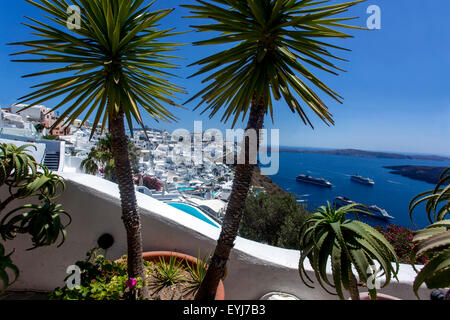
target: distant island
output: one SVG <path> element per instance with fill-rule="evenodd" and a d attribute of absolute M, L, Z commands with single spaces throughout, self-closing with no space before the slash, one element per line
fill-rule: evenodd
<path fill-rule="evenodd" d="M 390 173 L 399 175 L 416 180 L 424 181 L 433 184 L 437 184 L 442 173 L 446 168 L 442 167 L 422 166 L 409 165 L 407 166 L 384 166 L 384 168 L 392 170 Z"/>
<path fill-rule="evenodd" d="M 346 149 L 324 150 L 312 150 L 304 149 L 288 148 L 282 147 L 278 152 L 290 152 L 305 153 L 326 154 L 348 156 L 362 157 L 371 158 L 381 158 L 400 159 L 423 160 L 445 161 L 450 160 L 449 157 L 433 155 L 409 155 L 394 153 L 383 152 L 367 151 L 360 150 L 354 149 Z"/>

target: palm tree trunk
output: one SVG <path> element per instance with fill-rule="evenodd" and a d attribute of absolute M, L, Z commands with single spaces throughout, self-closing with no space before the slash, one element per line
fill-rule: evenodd
<path fill-rule="evenodd" d="M 132 172 L 128 149 L 128 138 L 125 133 L 124 116 L 123 111 L 120 111 L 114 118 L 110 120 L 110 127 L 112 150 L 115 163 L 115 167 L 120 193 L 122 212 L 122 219 L 124 223 L 127 235 L 128 257 L 127 261 L 128 269 L 128 276 L 131 278 L 141 278 L 145 281 L 142 253 L 142 241 L 140 217 L 138 211 Z M 144 298 L 148 296 L 148 290 L 144 285 L 144 289 L 138 291 L 137 295 Z M 136 292 L 130 296 L 135 297 Z"/>
<path fill-rule="evenodd" d="M 250 158 L 250 143 L 249 139 L 245 139 L 243 147 L 241 157 L 245 155 L 245 160 L 243 164 L 237 164 L 232 190 L 229 201 L 220 236 L 217 243 L 215 251 L 204 279 L 196 295 L 195 300 L 205 301 L 208 300 L 214 300 L 218 285 L 220 280 L 224 278 L 226 271 L 226 265 L 231 251 L 234 246 L 235 239 L 237 237 L 245 202 L 249 191 L 254 170 L 256 165 L 251 163 Z M 254 100 L 252 104 L 246 132 L 256 131 L 257 135 L 257 150 L 259 150 L 260 134 L 264 121 L 265 109 L 263 99 L 258 103 Z"/>

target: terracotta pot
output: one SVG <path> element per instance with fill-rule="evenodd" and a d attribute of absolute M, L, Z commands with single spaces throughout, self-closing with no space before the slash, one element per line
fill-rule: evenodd
<path fill-rule="evenodd" d="M 191 264 L 193 263 L 196 264 L 197 260 L 195 257 L 188 255 L 176 252 L 166 251 L 151 251 L 149 252 L 143 252 L 143 259 L 150 262 L 159 262 L 161 257 L 164 261 L 169 262 L 170 257 L 174 256 L 179 259 L 183 261 L 182 265 L 186 266 L 185 260 Z M 220 281 L 216 293 L 215 300 L 225 300 L 225 293 L 224 286 L 222 281 Z M 120 259 L 116 261 L 122 261 Z"/>
<path fill-rule="evenodd" d="M 391 296 L 379 293 L 377 293 L 377 300 L 402 300 L 396 297 Z M 363 292 L 365 293 L 360 293 L 360 300 L 371 300 L 368 292 Z"/>

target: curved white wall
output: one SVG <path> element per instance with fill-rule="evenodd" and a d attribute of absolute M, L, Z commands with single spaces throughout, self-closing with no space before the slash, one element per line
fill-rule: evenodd
<path fill-rule="evenodd" d="M 62 173 L 67 185 L 67 190 L 59 201 L 72 216 L 73 222 L 68 228 L 68 238 L 60 249 L 55 246 L 43 248 L 32 251 L 24 251 L 32 245 L 29 237 L 21 237 L 6 244 L 8 252 L 15 248 L 14 260 L 21 271 L 20 279 L 10 288 L 14 290 L 32 290 L 47 291 L 63 285 L 66 268 L 76 261 L 84 258 L 87 251 L 96 246 L 97 239 L 104 233 L 113 234 L 116 243 L 106 253 L 107 258 L 115 259 L 126 253 L 126 239 L 121 217 L 119 194 L 117 185 L 90 175 Z M 336 297 L 328 294 L 316 284 L 316 289 L 310 289 L 303 284 L 298 275 L 299 251 L 282 249 L 261 244 L 238 237 L 228 265 L 228 275 L 225 281 L 226 299 L 257 299 L 269 291 L 282 291 L 294 294 L 302 299 L 336 299 Z M 199 249 L 202 253 L 213 252 L 220 230 L 200 220 L 154 199 L 138 193 L 137 197 L 142 216 L 143 238 L 144 250 L 173 250 L 196 256 Z M 389 287 L 379 292 L 407 299 L 416 299 L 412 289 L 415 273 L 409 265 L 402 265 L 398 284 L 395 280 Z M 421 288 L 421 298 L 429 299 L 429 290 Z M 314 279 L 311 267 L 308 274 Z"/>

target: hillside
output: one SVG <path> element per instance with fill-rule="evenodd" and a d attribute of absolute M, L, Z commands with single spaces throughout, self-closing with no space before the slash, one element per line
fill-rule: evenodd
<path fill-rule="evenodd" d="M 261 174 L 260 168 L 256 168 L 252 178 L 252 183 L 250 184 L 254 187 L 262 187 L 266 190 L 265 191 L 271 194 L 287 194 L 287 192 L 285 191 L 275 183 L 274 183 L 270 177 Z"/>
<path fill-rule="evenodd" d="M 427 182 L 431 184 L 437 184 L 443 171 L 447 168 L 443 167 L 419 166 L 409 165 L 411 166 L 385 166 L 384 168 L 392 170 L 390 173 L 399 175 L 416 180 Z"/>
<path fill-rule="evenodd" d="M 326 154 L 348 156 L 362 157 L 371 158 L 380 158 L 401 159 L 428 160 L 441 161 L 445 161 L 450 160 L 450 158 L 444 156 L 432 155 L 409 155 L 397 153 L 367 151 L 355 149 L 346 149 L 324 150 L 309 150 L 290 148 L 280 148 L 280 152 L 292 152 L 303 153 Z"/>

